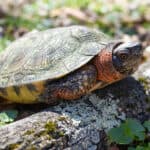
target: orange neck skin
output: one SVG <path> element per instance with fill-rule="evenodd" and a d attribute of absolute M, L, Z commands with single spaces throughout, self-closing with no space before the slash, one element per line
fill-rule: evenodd
<path fill-rule="evenodd" d="M 112 50 L 111 52 L 106 49 L 104 49 L 95 57 L 94 61 L 94 65 L 96 66 L 98 74 L 97 79 L 98 80 L 103 81 L 109 84 L 114 82 L 120 80 L 125 77 L 125 76 L 117 71 L 113 65 L 112 58 Z"/>

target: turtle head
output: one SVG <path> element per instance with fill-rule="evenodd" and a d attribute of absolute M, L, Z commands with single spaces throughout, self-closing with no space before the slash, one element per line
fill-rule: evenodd
<path fill-rule="evenodd" d="M 140 43 L 134 42 L 127 42 L 123 43 L 121 42 L 116 44 L 115 44 L 113 48 L 112 49 L 112 62 L 115 68 L 118 72 L 122 74 L 127 75 L 134 73 L 137 69 L 141 61 L 143 51 L 142 50 L 142 45 Z"/>
<path fill-rule="evenodd" d="M 134 42 L 115 42 L 109 44 L 103 49 L 100 52 L 96 57 L 94 61 L 97 69 L 98 74 L 97 79 L 103 81 L 107 83 L 111 83 L 120 80 L 125 77 L 135 72 L 139 65 L 141 61 L 143 50 L 142 51 L 142 46 L 140 43 Z"/>

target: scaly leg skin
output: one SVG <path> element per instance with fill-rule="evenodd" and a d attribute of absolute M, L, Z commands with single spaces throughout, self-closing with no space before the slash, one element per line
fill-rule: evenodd
<path fill-rule="evenodd" d="M 90 92 L 90 88 L 91 89 L 96 85 L 97 81 L 97 73 L 96 69 L 94 65 L 87 65 L 83 67 L 72 73 L 71 73 L 63 78 L 48 83 L 46 92 L 44 93 L 42 97 L 44 98 L 43 101 L 45 101 L 49 103 L 55 103 L 58 99 L 71 100 L 79 98 L 83 95 Z"/>

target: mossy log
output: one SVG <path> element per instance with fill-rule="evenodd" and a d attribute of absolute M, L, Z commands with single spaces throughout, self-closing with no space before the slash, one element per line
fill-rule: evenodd
<path fill-rule="evenodd" d="M 53 113 L 47 110 L 36 114 L 16 122 L 1 128 L 0 131 L 0 149 L 23 149 L 21 150 L 30 149 L 41 149 L 46 148 L 48 149 L 52 147 L 63 149 L 65 146 L 66 148 L 67 137 L 64 133 L 63 128 L 62 130 L 60 126 L 59 128 L 59 123 L 64 122 L 58 120 L 61 119 L 61 118 L 59 114 Z"/>
<path fill-rule="evenodd" d="M 70 102 L 62 101 L 58 106 L 52 106 L 47 109 L 23 119 L 10 124 L 0 128 L 0 150 L 38 150 L 42 149 L 43 150 L 55 149 L 60 150 L 64 149 L 69 150 L 83 150 L 87 149 L 94 150 L 101 149 L 101 150 L 105 149 L 105 135 L 104 131 L 107 132 L 111 128 L 120 124 L 124 120 L 128 117 L 132 117 L 137 118 L 142 121 L 146 120 L 150 118 L 150 114 L 147 109 L 149 102 L 148 100 L 150 95 L 150 88 L 146 88 L 150 85 L 150 77 L 145 77 L 144 75 L 145 69 L 149 68 L 150 62 L 148 65 L 144 65 L 135 75 L 136 79 L 131 77 L 125 79 L 119 82 L 97 91 L 78 100 Z M 137 80 L 139 77 L 140 74 L 140 82 Z M 142 72 L 141 70 L 144 68 Z"/>

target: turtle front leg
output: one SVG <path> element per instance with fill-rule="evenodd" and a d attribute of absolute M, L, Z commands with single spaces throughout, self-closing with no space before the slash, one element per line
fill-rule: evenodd
<path fill-rule="evenodd" d="M 90 92 L 91 89 L 96 85 L 97 81 L 97 73 L 96 69 L 94 65 L 87 65 L 70 74 L 56 81 L 53 81 L 48 84 L 47 87 L 46 93 L 44 94 L 45 98 L 48 103 L 51 103 L 51 100 L 61 99 L 70 100 L 76 99 Z"/>

